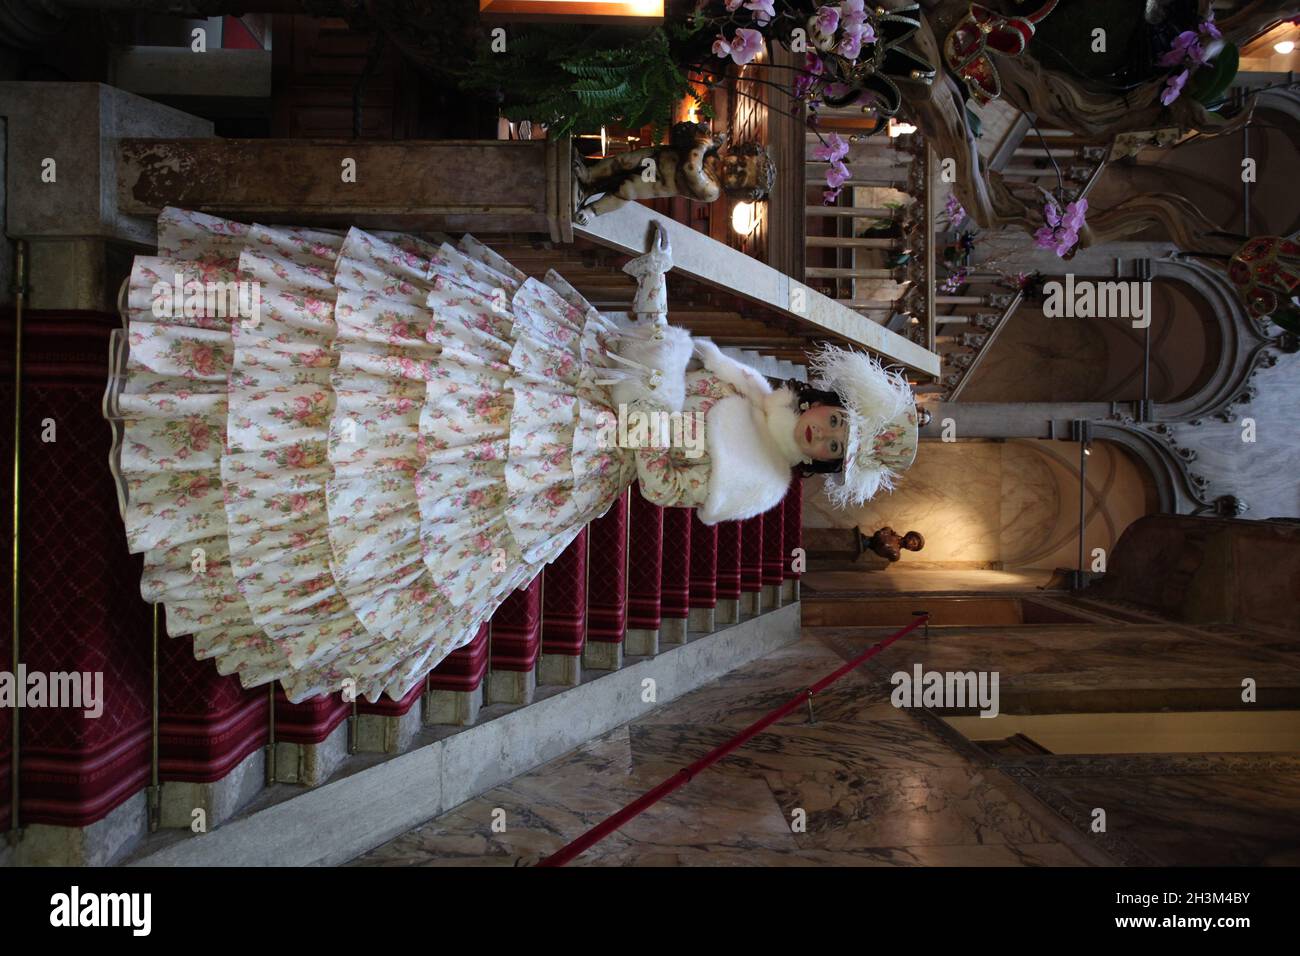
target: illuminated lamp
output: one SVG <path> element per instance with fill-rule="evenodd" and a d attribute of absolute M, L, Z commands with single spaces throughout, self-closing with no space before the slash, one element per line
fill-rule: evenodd
<path fill-rule="evenodd" d="M 479 0 L 481 17 L 488 19 L 508 18 L 515 21 L 587 22 L 606 23 L 651 24 L 663 21 L 665 0 Z"/>

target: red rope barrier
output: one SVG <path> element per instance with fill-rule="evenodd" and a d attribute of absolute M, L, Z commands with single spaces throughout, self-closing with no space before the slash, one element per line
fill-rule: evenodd
<path fill-rule="evenodd" d="M 913 622 L 845 664 L 834 672 L 798 694 L 785 704 L 761 718 L 747 728 L 694 763 L 678 772 L 539 863 L 543 867 L 562 866 L 672 792 L 690 781 L 698 773 L 738 748 L 744 743 L 855 668 L 929 620 L 927 615 L 916 618 Z"/>

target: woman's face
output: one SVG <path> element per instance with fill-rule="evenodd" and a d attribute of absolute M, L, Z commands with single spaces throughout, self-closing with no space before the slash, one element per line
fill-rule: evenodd
<path fill-rule="evenodd" d="M 810 459 L 831 460 L 842 458 L 848 439 L 848 422 L 842 409 L 834 406 L 816 404 L 811 406 L 798 417 L 795 428 L 795 440 L 800 450 Z"/>

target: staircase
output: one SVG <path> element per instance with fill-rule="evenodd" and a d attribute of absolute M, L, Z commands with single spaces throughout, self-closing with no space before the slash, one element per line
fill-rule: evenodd
<path fill-rule="evenodd" d="M 342 862 L 437 814 L 799 637 L 799 576 L 790 559 L 801 540 L 801 482 L 796 479 L 781 506 L 748 521 L 705 526 L 687 509 L 656 507 L 631 488 L 525 588 L 512 593 L 470 643 L 447 656 L 404 700 L 350 701 L 335 693 L 294 703 L 267 687 L 247 688 L 194 656 L 188 637 L 169 638 L 158 620 L 156 671 L 149 655 L 150 607 L 138 599 L 139 560 L 121 556 L 121 523 L 106 466 L 108 431 L 99 412 L 109 334 L 119 323 L 115 314 L 27 312 L 25 346 L 35 360 L 27 376 L 24 434 L 40 434 L 42 416 L 57 411 L 60 440 L 29 464 L 24 502 L 30 529 L 23 567 L 28 582 L 77 579 L 79 600 L 70 602 L 62 588 L 26 586 L 22 660 L 46 672 L 109 668 L 102 720 L 64 710 L 57 723 L 25 718 L 16 762 L 0 748 L 0 770 L 18 769 L 21 839 L 0 851 L 0 865 L 109 865 L 127 860 L 161 864 L 325 864 Z M 768 375 L 798 374 L 788 361 L 741 353 Z M 85 488 L 83 506 L 71 513 L 52 488 Z M 0 822 L 9 815 L 7 776 L 0 797 Z M 74 538 L 85 546 L 70 550 L 57 543 Z"/>
<path fill-rule="evenodd" d="M 554 563 L 504 602 L 472 642 L 445 659 L 407 701 L 349 704 L 334 696 L 307 703 L 317 720 L 300 722 L 293 750 L 278 742 L 277 778 L 200 840 L 174 830 L 157 833 L 133 847 L 133 861 L 154 865 L 327 865 L 343 862 L 393 836 L 598 736 L 799 637 L 798 576 L 787 557 L 800 541 L 801 483 L 796 481 L 781 506 L 750 520 L 705 527 L 690 509 L 656 507 L 630 489 L 605 515 L 590 524 Z M 329 766 L 327 775 L 286 777 L 286 771 Z M 264 740 L 268 727 L 261 726 L 252 735 Z"/>
<path fill-rule="evenodd" d="M 813 151 L 822 141 L 817 132 L 807 132 L 804 171 L 805 197 L 805 281 L 828 296 L 880 325 L 887 323 L 907 277 L 904 270 L 889 265 L 889 260 L 908 247 L 903 220 L 906 212 L 887 203 L 909 204 L 924 192 L 923 172 L 917 169 L 910 136 L 890 138 L 883 133 L 865 137 L 863 114 L 859 109 L 819 109 L 817 128 L 824 137 L 833 132 L 850 141 L 850 152 L 844 161 L 850 172 L 837 200 L 827 206 L 822 200 L 830 162 L 814 159 Z"/>
<path fill-rule="evenodd" d="M 792 378 L 802 382 L 807 382 L 807 368 L 803 365 L 761 354 L 753 350 L 725 347 L 720 350 L 729 356 L 758 370 L 768 377 L 784 381 Z"/>
<path fill-rule="evenodd" d="M 935 382 L 916 387 L 917 393 L 937 395 L 940 401 L 954 401 L 960 398 L 983 361 L 1024 300 L 997 272 L 975 268 L 968 273 L 967 281 L 950 292 L 935 290 L 934 349 L 942 358 L 942 371 Z M 1041 140 L 1023 116 L 1007 130 L 1006 137 L 987 159 L 991 167 L 1001 172 L 1005 186 L 1028 203 L 1042 204 L 1042 190 L 1053 190 L 1058 184 L 1058 174 L 1070 196 L 1086 195 L 1105 166 L 1105 148 L 1086 143 L 1068 131 L 1048 128 L 1041 130 Z M 918 323 L 903 327 L 915 342 L 925 340 Z"/>

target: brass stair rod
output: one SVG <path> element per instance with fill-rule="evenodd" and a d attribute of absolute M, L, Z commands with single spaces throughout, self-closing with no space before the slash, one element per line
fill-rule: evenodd
<path fill-rule="evenodd" d="M 590 580 L 592 523 L 590 521 L 585 528 L 586 538 L 584 548 L 585 553 L 584 582 L 584 605 L 583 610 L 584 614 L 582 648 L 578 656 L 580 661 L 587 647 L 589 628 L 589 620 L 591 607 L 590 596 Z"/>
<path fill-rule="evenodd" d="M 627 501 L 625 511 L 625 550 L 623 588 L 623 608 L 624 622 L 621 653 L 626 653 L 627 632 L 630 626 L 630 568 L 632 495 L 636 487 L 634 483 L 626 489 Z"/>
<path fill-rule="evenodd" d="M 21 409 L 23 357 L 22 352 L 22 325 L 27 293 L 26 276 L 27 264 L 27 243 L 19 238 L 15 243 L 15 271 L 14 275 L 15 319 L 12 497 L 12 577 L 11 581 L 12 673 L 18 675 L 21 650 L 20 641 L 20 502 L 21 476 Z M 19 811 L 20 789 L 20 722 L 21 708 L 12 708 L 10 769 L 11 777 L 9 840 L 15 844 L 20 836 L 20 815 Z"/>
<path fill-rule="evenodd" d="M 149 832 L 156 832 L 160 825 L 161 809 L 159 743 L 160 666 L 159 657 L 159 629 L 160 611 L 158 602 L 152 605 L 152 654 L 151 677 L 151 764 L 150 785 L 148 789 L 147 815 Z"/>
<path fill-rule="evenodd" d="M 275 783 L 276 771 L 276 746 L 275 723 L 276 702 L 275 697 L 276 681 L 272 680 L 268 686 L 268 741 L 265 762 L 265 782 L 268 787 Z"/>
<path fill-rule="evenodd" d="M 544 651 L 545 596 L 545 572 L 549 563 L 541 569 L 540 575 L 542 579 L 540 588 L 539 605 L 539 628 L 538 637 L 539 641 L 538 654 L 534 669 L 534 674 L 539 676 L 541 661 Z"/>

